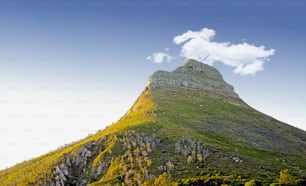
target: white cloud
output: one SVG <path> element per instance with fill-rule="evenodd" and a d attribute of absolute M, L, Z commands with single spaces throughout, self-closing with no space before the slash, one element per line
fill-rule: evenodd
<path fill-rule="evenodd" d="M 166 61 L 170 62 L 173 58 L 174 60 L 174 57 L 169 55 L 168 53 L 162 52 L 158 52 L 154 53 L 146 58 L 146 59 L 154 62 L 155 63 L 161 63 L 165 61 Z M 166 47 L 165 51 L 169 51 L 168 47 L 167 49 Z"/>
<path fill-rule="evenodd" d="M 201 29 L 203 30 L 197 31 L 188 31 L 180 35 L 175 36 L 173 39 L 174 43 L 182 46 L 181 50 L 180 55 L 186 58 L 192 58 L 203 62 L 212 66 L 214 62 L 221 62 L 226 65 L 234 67 L 234 72 L 243 75 L 255 75 L 259 71 L 263 70 L 263 64 L 267 61 L 269 61 L 269 57 L 274 54 L 275 50 L 273 49 L 266 50 L 264 46 L 257 46 L 244 42 L 239 44 L 235 44 L 228 42 L 216 42 L 212 41 L 216 34 L 214 30 L 206 28 Z"/>

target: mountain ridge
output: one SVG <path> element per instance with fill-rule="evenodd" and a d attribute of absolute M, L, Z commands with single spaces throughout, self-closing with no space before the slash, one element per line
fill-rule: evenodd
<path fill-rule="evenodd" d="M 259 184 L 282 183 L 279 171 L 290 169 L 289 179 L 286 183 L 296 185 L 304 183 L 306 179 L 306 132 L 285 124 L 259 112 L 247 105 L 234 91 L 233 87 L 225 82 L 222 76 L 215 68 L 190 59 L 182 66 L 171 72 L 158 71 L 149 77 L 146 87 L 130 109 L 114 124 L 99 132 L 84 139 L 32 160 L 24 162 L 8 169 L 0 171 L 0 185 L 122 185 L 219 185 L 223 184 L 234 185 L 240 185 L 253 179 Z"/>

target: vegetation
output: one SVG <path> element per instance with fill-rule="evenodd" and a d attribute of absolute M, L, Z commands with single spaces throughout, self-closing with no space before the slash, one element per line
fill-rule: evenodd
<path fill-rule="evenodd" d="M 284 169 L 280 171 L 280 175 L 278 181 L 279 184 L 284 185 L 293 185 L 297 184 L 296 182 L 296 178 L 290 174 L 288 169 Z"/>

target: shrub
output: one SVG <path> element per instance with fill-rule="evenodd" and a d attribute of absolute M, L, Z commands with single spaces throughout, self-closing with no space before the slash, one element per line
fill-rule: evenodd
<path fill-rule="evenodd" d="M 289 185 L 294 185 L 295 183 L 295 177 L 290 174 L 288 169 L 284 169 L 280 171 L 280 176 L 278 180 L 279 185 L 280 184 Z"/>
<path fill-rule="evenodd" d="M 244 186 L 256 186 L 257 185 L 255 181 L 256 180 L 251 179 L 251 180 L 245 183 Z"/>

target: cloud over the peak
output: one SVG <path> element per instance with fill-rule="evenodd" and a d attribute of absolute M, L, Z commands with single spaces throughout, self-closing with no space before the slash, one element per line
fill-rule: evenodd
<path fill-rule="evenodd" d="M 169 48 L 165 48 L 165 50 L 166 52 L 162 52 L 158 52 L 154 53 L 146 58 L 146 59 L 154 62 L 155 63 L 161 63 L 165 61 L 169 62 L 173 59 L 175 58 L 167 53 L 165 53 L 168 52 L 169 50 Z"/>
<path fill-rule="evenodd" d="M 212 41 L 216 34 L 214 30 L 206 28 L 201 29 L 203 30 L 197 31 L 188 31 L 180 35 L 175 36 L 173 40 L 176 45 L 181 45 L 181 49 L 180 56 L 187 58 L 192 58 L 203 62 L 212 66 L 214 62 L 221 62 L 226 65 L 234 67 L 234 72 L 243 75 L 255 75 L 259 71 L 263 70 L 263 64 L 268 61 L 270 56 L 274 54 L 275 50 L 273 49 L 266 50 L 264 46 L 256 46 L 245 42 L 237 44 L 235 44 L 228 42 L 216 42 Z"/>

